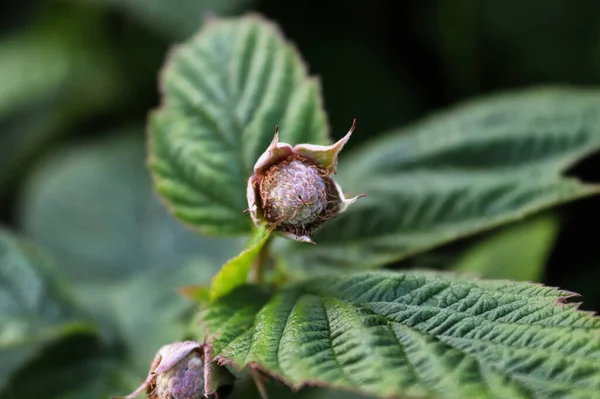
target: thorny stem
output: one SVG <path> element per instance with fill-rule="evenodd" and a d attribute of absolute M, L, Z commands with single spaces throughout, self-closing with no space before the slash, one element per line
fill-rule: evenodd
<path fill-rule="evenodd" d="M 270 252 L 270 244 L 272 240 L 272 237 L 269 237 L 260 251 L 258 255 L 254 261 L 252 268 L 252 280 L 254 283 L 259 285 L 263 283 L 263 278 L 265 266 L 269 258 Z"/>

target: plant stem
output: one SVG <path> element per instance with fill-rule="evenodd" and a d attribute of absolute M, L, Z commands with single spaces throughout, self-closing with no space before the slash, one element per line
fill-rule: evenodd
<path fill-rule="evenodd" d="M 260 251 L 254 262 L 252 269 L 253 271 L 252 276 L 252 280 L 255 284 L 259 284 L 259 285 L 263 283 L 263 278 L 265 265 L 269 258 L 270 253 L 270 249 L 271 237 L 269 237 Z"/>

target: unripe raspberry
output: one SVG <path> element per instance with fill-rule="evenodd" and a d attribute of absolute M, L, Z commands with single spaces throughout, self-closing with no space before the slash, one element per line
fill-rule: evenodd
<path fill-rule="evenodd" d="M 328 203 L 327 198 L 327 188 L 322 176 L 322 172 L 315 166 L 304 160 L 298 158 L 278 163 L 265 172 L 264 176 L 260 183 L 260 194 L 265 217 L 269 223 L 296 226 L 307 225 L 317 220 L 326 208 Z"/>
<path fill-rule="evenodd" d="M 163 399 L 179 398 L 200 399 L 204 398 L 204 364 L 200 354 L 197 350 L 193 350 L 180 360 L 170 369 L 163 373 L 156 375 L 153 392 L 150 398 Z"/>
<path fill-rule="evenodd" d="M 337 155 L 349 138 L 355 126 L 354 122 L 346 136 L 332 146 L 323 146 L 307 144 L 301 144 L 293 147 L 289 144 L 279 142 L 277 129 L 271 144 L 258 160 L 254 168 L 254 175 L 249 179 L 247 194 L 250 213 L 255 224 L 259 225 L 264 222 L 287 237 L 300 241 L 313 243 L 309 236 L 327 220 L 342 212 L 359 197 L 345 198 L 341 189 L 329 176 L 336 171 Z"/>
<path fill-rule="evenodd" d="M 122 399 L 134 399 L 141 393 L 145 391 L 149 399 L 225 399 L 231 391 L 234 378 L 226 368 L 217 365 L 210 359 L 208 346 L 194 341 L 183 341 L 163 346 L 156 355 L 153 361 L 147 378 L 137 390 Z"/>

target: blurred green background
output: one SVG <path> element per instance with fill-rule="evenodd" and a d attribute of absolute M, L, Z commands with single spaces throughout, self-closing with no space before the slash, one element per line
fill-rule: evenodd
<path fill-rule="evenodd" d="M 435 0 L 429 1 L 287 0 L 4 0 L 0 17 L 0 225 L 13 232 L 0 233 L 0 399 L 57 398 L 103 398 L 127 393 L 143 379 L 154 353 L 162 344 L 197 333 L 193 304 L 177 295 L 177 287 L 190 282 L 208 282 L 220 265 L 242 248 L 243 240 L 200 237 L 172 218 L 153 194 L 145 164 L 144 124 L 149 110 L 158 104 L 157 77 L 168 48 L 198 31 L 206 17 L 236 15 L 254 10 L 277 22 L 308 63 L 311 73 L 321 77 L 333 138 L 341 137 L 355 116 L 359 127 L 349 146 L 356 147 L 375 136 L 464 99 L 506 89 L 553 83 L 600 87 L 600 2 L 593 0 Z M 584 309 L 600 310 L 600 254 L 596 229 L 600 222 L 600 199 L 594 197 L 485 235 L 461 241 L 390 267 L 448 267 L 494 277 L 539 281 L 584 294 Z M 600 157 L 592 157 L 569 172 L 587 181 L 600 181 Z M 248 378 L 242 375 L 234 397 L 245 398 L 256 394 Z M 299 397 L 348 398 L 350 394 L 306 389 Z M 271 386 L 273 398 L 291 396 L 286 387 Z"/>

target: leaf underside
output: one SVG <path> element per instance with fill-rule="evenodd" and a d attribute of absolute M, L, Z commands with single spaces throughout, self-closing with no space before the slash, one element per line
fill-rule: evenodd
<path fill-rule="evenodd" d="M 404 274 L 389 272 L 363 272 L 344 276 L 324 276 L 293 285 L 272 296 L 253 286 L 243 286 L 212 305 L 203 315 L 204 322 L 214 340 L 214 353 L 220 361 L 240 367 L 251 366 L 258 367 L 293 386 L 322 385 L 383 397 L 486 398 L 600 398 L 600 320 L 564 302 L 573 294 L 538 285 L 497 280 L 476 280 L 439 273 L 417 272 Z"/>
<path fill-rule="evenodd" d="M 250 218 L 242 212 L 248 207 L 246 199 L 246 185 L 254 164 L 273 138 L 276 124 L 280 124 L 281 140 L 293 143 L 306 142 L 320 144 L 327 143 L 326 118 L 322 106 L 318 81 L 308 78 L 304 64 L 293 48 L 285 42 L 275 27 L 257 17 L 247 17 L 238 19 L 216 21 L 207 25 L 200 34 L 175 50 L 169 60 L 162 76 L 163 106 L 151 115 L 149 135 L 150 145 L 150 165 L 158 192 L 165 198 L 174 215 L 207 234 L 224 235 L 249 233 L 251 228 Z"/>
<path fill-rule="evenodd" d="M 313 273 L 331 266 L 362 267 L 377 267 L 487 229 L 518 220 L 538 211 L 600 192 L 600 186 L 588 184 L 563 176 L 564 171 L 578 161 L 600 148 L 600 91 L 559 88 L 545 88 L 493 96 L 462 105 L 406 129 L 398 130 L 340 159 L 338 180 L 345 191 L 351 194 L 364 193 L 368 195 L 335 220 L 329 222 L 314 238 L 318 245 L 314 248 L 286 242 L 279 246 L 279 254 L 291 265 L 303 265 Z"/>

